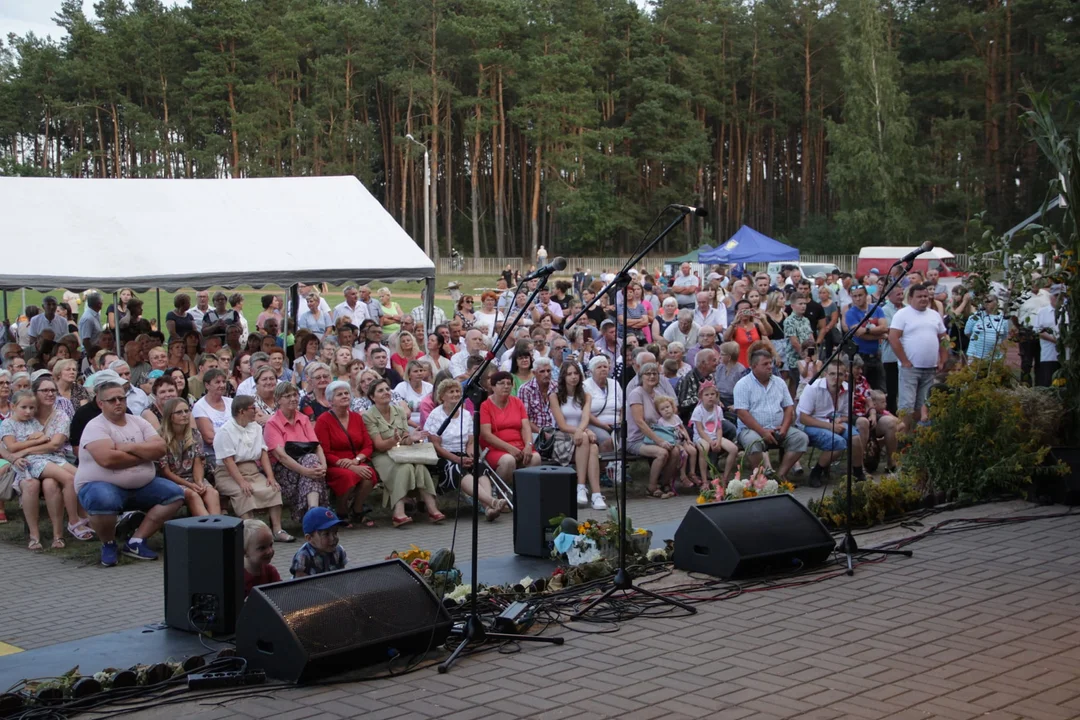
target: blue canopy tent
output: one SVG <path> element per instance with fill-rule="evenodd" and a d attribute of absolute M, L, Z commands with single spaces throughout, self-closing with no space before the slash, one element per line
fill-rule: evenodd
<path fill-rule="evenodd" d="M 700 253 L 699 258 L 700 263 L 716 263 L 731 264 L 735 263 L 798 260 L 800 256 L 798 249 L 784 244 L 760 233 L 747 226 L 743 225 L 731 238 L 713 250 Z"/>

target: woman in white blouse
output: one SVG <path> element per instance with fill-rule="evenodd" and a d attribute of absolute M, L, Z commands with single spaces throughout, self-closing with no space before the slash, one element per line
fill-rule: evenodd
<path fill-rule="evenodd" d="M 493 522 L 501 513 L 510 510 L 507 500 L 493 498 L 490 480 L 482 474 L 479 479 L 479 490 L 475 490 L 475 481 L 472 472 L 474 465 L 472 435 L 473 424 L 472 413 L 460 408 L 440 436 L 439 430 L 461 398 L 462 391 L 461 384 L 453 378 L 441 382 L 436 391 L 436 401 L 440 404 L 428 415 L 424 428 L 439 457 L 438 466 L 442 478 L 441 489 L 445 491 L 456 490 L 459 486 L 469 497 L 476 497 L 477 491 L 487 519 Z"/>
<path fill-rule="evenodd" d="M 423 381 L 429 366 L 421 360 L 410 360 L 406 367 L 406 378 L 393 389 L 394 393 L 403 397 L 409 408 L 409 425 L 415 428 L 420 428 L 420 402 L 427 396 L 431 394 L 433 387 L 431 383 Z"/>
<path fill-rule="evenodd" d="M 206 456 L 205 462 L 209 470 L 216 468 L 214 441 L 216 434 L 230 419 L 232 399 L 224 395 L 228 384 L 226 371 L 215 368 L 205 372 L 203 380 L 206 393 L 192 406 L 192 414 L 197 428 L 203 440 L 203 450 Z"/>
<path fill-rule="evenodd" d="M 256 411 L 254 398 L 250 396 L 238 396 L 231 404 L 231 419 L 220 428 L 214 439 L 214 448 L 218 464 L 215 474 L 215 485 L 221 495 L 230 499 L 234 514 L 244 519 L 252 519 L 256 511 L 267 510 L 275 541 L 294 542 L 294 538 L 282 529 L 282 495 L 275 478 L 261 427 L 255 420 Z"/>
<path fill-rule="evenodd" d="M 597 353 L 589 362 L 590 378 L 584 382 L 585 392 L 591 396 L 590 421 L 589 429 L 596 435 L 600 452 L 607 452 L 614 449 L 615 431 L 621 420 L 622 398 L 623 390 L 614 379 L 610 379 L 610 363 L 606 356 Z"/>

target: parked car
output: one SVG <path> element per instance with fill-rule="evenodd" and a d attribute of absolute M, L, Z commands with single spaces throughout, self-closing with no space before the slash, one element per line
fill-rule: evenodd
<path fill-rule="evenodd" d="M 821 272 L 828 273 L 839 269 L 837 265 L 830 263 L 807 263 L 796 261 L 783 261 L 781 262 L 770 262 L 767 267 L 767 271 L 771 280 L 775 282 L 777 277 L 783 268 L 799 268 L 803 278 L 812 278 L 815 274 Z"/>
<path fill-rule="evenodd" d="M 885 273 L 898 260 L 917 248 L 913 247 L 879 246 L 863 247 L 859 253 L 855 276 L 862 277 L 876 268 L 880 273 Z M 966 274 L 955 265 L 955 258 L 954 254 L 942 248 L 934 248 L 914 259 L 913 270 L 924 272 L 929 269 L 936 268 L 942 278 L 951 277 L 961 277 Z"/>

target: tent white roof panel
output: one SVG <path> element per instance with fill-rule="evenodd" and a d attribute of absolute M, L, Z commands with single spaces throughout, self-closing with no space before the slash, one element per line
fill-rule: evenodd
<path fill-rule="evenodd" d="M 114 291 L 122 287 L 174 289 L 184 287 L 289 285 L 298 281 L 338 284 L 353 281 L 426 279 L 435 277 L 434 264 L 368 190 L 353 176 L 333 177 L 212 180 L 0 178 L 0 245 L 5 249 L 0 263 L 0 289 L 12 290 L 22 288 Z"/>

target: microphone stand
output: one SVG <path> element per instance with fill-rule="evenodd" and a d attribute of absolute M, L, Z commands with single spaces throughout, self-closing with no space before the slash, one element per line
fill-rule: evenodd
<path fill-rule="evenodd" d="M 473 400 L 473 473 L 474 490 L 471 531 L 471 595 L 469 615 L 461 632 L 463 638 L 447 659 L 438 666 L 438 673 L 445 674 L 469 645 L 479 646 L 490 640 L 512 640 L 518 642 L 535 642 L 563 645 L 564 637 L 548 637 L 489 632 L 479 616 L 478 603 L 479 583 L 478 579 L 479 507 L 478 495 L 481 451 L 480 444 L 481 423 L 480 418 L 480 407 L 485 394 L 481 384 L 481 378 L 540 291 L 546 286 L 548 275 L 542 275 L 524 306 L 518 309 L 517 315 L 509 322 L 481 365 L 477 367 L 466 382 L 462 397 L 439 429 L 439 435 L 443 433 L 462 407 L 467 397 Z M 528 280 L 523 278 L 515 290 L 515 297 Z"/>
<path fill-rule="evenodd" d="M 619 486 L 616 490 L 616 495 L 619 529 L 618 541 L 619 563 L 610 588 L 582 609 L 570 616 L 574 620 L 581 619 L 602 603 L 612 600 L 615 593 L 632 591 L 669 605 L 678 607 L 692 614 L 696 614 L 696 608 L 683 602 L 634 585 L 633 580 L 627 569 L 626 550 L 627 464 L 627 428 L 629 419 L 627 412 L 627 393 L 616 393 L 621 395 L 622 421 L 619 425 L 619 450 L 621 454 Z M 655 247 L 677 226 L 683 221 L 694 208 L 680 208 L 679 217 L 670 224 L 637 255 L 631 258 L 608 285 L 596 295 L 594 299 L 564 325 L 564 330 L 573 326 L 601 297 L 612 289 L 623 289 L 621 333 L 621 347 L 616 347 L 616 353 L 625 353 L 627 330 L 627 299 L 624 292 L 630 281 L 629 271 Z M 621 378 L 615 382 L 620 385 Z M 622 360 L 625 367 L 625 356 Z"/>
<path fill-rule="evenodd" d="M 845 532 L 841 547 L 846 556 L 846 574 L 852 577 L 854 573 L 853 555 L 860 551 L 851 530 L 853 471 L 853 430 L 855 423 L 853 398 L 855 390 L 853 372 L 855 352 L 850 352 L 848 356 L 848 371 L 849 385 L 847 397 L 847 415 L 846 440 L 847 444 L 846 461 L 846 493 Z M 891 292 L 911 269 L 914 261 L 901 261 L 893 266 L 901 265 L 905 266 L 905 272 L 893 278 L 864 316 L 861 321 L 849 329 L 821 368 L 810 380 L 808 385 L 812 385 L 825 371 L 834 360 L 839 361 L 839 356 L 847 345 L 853 342 L 859 329 L 865 326 Z M 913 556 L 913 552 L 909 550 L 874 549 L 869 552 L 891 555 Z"/>

